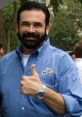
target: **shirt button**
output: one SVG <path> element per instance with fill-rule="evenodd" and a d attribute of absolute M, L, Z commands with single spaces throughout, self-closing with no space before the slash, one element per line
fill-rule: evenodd
<path fill-rule="evenodd" d="M 23 110 L 26 108 L 22 107 L 20 108 Z"/>

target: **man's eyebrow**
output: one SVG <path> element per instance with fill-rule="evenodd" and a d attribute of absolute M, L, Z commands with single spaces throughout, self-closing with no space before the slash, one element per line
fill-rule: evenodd
<path fill-rule="evenodd" d="M 32 22 L 32 23 L 28 21 L 22 21 L 21 24 L 27 24 L 31 25 L 29 24 L 37 25 L 41 26 L 43 24 L 40 22 Z"/>
<path fill-rule="evenodd" d="M 31 23 L 27 21 L 23 21 L 21 22 L 22 24 L 27 23 Z"/>

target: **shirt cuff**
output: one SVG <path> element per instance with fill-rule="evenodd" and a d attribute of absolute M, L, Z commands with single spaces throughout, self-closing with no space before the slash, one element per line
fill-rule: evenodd
<path fill-rule="evenodd" d="M 69 95 L 66 95 L 62 94 L 62 96 L 63 96 L 66 108 L 66 113 L 73 113 L 77 110 L 78 110 L 77 104 L 75 103 L 78 103 L 76 99 Z"/>

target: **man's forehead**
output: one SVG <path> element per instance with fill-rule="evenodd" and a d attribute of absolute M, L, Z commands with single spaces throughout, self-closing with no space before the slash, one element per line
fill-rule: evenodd
<path fill-rule="evenodd" d="M 22 12 L 21 13 L 21 18 L 24 17 L 39 17 L 37 18 L 41 17 L 39 18 L 45 18 L 45 14 L 40 10 L 39 11 L 37 10 L 26 10 Z"/>
<path fill-rule="evenodd" d="M 31 23 L 36 22 L 45 23 L 45 15 L 42 11 L 32 10 L 26 11 L 28 10 L 24 11 L 21 13 L 20 20 L 20 22 L 33 22 Z"/>

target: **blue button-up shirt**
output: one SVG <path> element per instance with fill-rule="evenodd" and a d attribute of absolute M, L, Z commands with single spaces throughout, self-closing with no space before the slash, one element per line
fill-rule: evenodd
<path fill-rule="evenodd" d="M 51 46 L 49 42 L 48 41 L 44 43 L 42 47 L 32 54 L 30 56 L 27 63 L 26 68 L 24 68 L 22 61 L 22 53 L 21 49 L 18 49 L 14 51 L 9 53 L 2 58 L 0 62 L 0 95 L 1 101 L 0 99 L 2 115 L 4 117 L 48 117 L 79 117 L 82 112 L 82 86 L 79 79 L 77 69 L 74 63 L 68 54 L 59 49 L 56 48 Z M 64 116 L 58 115 L 58 114 L 54 112 L 41 101 L 36 98 L 37 97 L 32 96 L 24 95 L 20 93 L 20 82 L 21 78 L 23 75 L 27 75 L 27 76 L 31 75 L 30 68 L 31 64 L 35 64 L 36 71 L 37 71 L 43 84 L 44 84 L 53 90 L 59 93 L 63 96 L 65 102 L 66 108 L 66 113 Z"/>

